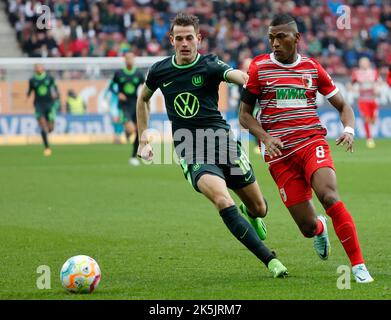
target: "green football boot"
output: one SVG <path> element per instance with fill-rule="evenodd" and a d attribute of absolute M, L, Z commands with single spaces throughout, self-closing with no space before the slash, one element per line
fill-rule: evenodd
<path fill-rule="evenodd" d="M 272 273 L 274 278 L 283 278 L 287 276 L 288 276 L 288 271 L 287 269 L 278 259 L 274 258 L 268 264 L 268 268 L 271 273 Z"/>
<path fill-rule="evenodd" d="M 246 207 L 242 202 L 239 206 L 240 210 L 254 228 L 256 231 L 256 232 L 261 240 L 265 240 L 266 238 L 267 233 L 267 229 L 265 224 L 261 217 L 253 218 L 251 218 L 248 213 L 248 211 Z"/>

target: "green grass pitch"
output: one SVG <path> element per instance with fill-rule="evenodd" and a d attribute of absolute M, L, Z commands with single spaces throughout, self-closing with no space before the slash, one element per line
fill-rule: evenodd
<path fill-rule="evenodd" d="M 125 145 L 53 146 L 53 157 L 43 158 L 41 146 L 0 147 L 0 299 L 273 299 L 391 299 L 391 254 L 390 241 L 391 219 L 390 209 L 391 197 L 391 141 L 379 140 L 376 149 L 367 150 L 363 141 L 357 141 L 354 154 L 348 154 L 330 142 L 337 171 L 340 195 L 354 217 L 366 263 L 376 282 L 369 284 L 356 284 L 352 278 L 351 289 L 337 289 L 338 266 L 350 264 L 334 232 L 330 218 L 328 221 L 332 253 L 328 261 L 322 261 L 316 256 L 311 239 L 304 238 L 280 200 L 277 189 L 269 174 L 266 166 L 258 155 L 251 154 L 251 159 L 258 181 L 271 207 L 265 221 L 268 226 L 268 238 L 266 244 L 277 251 L 278 256 L 288 268 L 290 275 L 287 279 L 273 279 L 267 269 L 229 233 L 213 206 L 201 195 L 195 192 L 183 177 L 178 165 L 146 165 L 136 168 L 127 164 L 130 147 Z M 62 288 L 59 279 L 59 270 L 68 257 L 79 254 L 86 254 L 96 259 L 102 269 L 102 280 L 97 290 L 92 295 L 70 295 Z M 38 290 L 36 284 L 39 265 L 48 265 L 51 271 L 51 290 Z M 317 201 L 316 207 L 323 213 Z"/>

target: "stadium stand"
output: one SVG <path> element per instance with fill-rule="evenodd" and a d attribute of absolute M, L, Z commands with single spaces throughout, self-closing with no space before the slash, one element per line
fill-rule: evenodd
<path fill-rule="evenodd" d="M 235 67 L 246 58 L 268 51 L 267 28 L 274 13 L 284 12 L 291 13 L 296 18 L 303 36 L 300 46 L 301 51 L 318 59 L 328 72 L 335 75 L 348 75 L 361 56 L 368 56 L 385 75 L 391 57 L 391 5 L 389 1 L 369 0 L 244 0 L 229 1 L 214 0 L 55 0 L 4 0 L 9 21 L 15 30 L 19 44 L 26 57 L 108 57 L 119 56 L 132 49 L 137 55 L 148 56 L 157 56 L 171 54 L 171 49 L 166 35 L 169 29 L 170 20 L 178 11 L 185 10 L 199 16 L 201 24 L 201 32 L 204 38 L 200 52 L 214 52 Z M 49 6 L 52 14 L 50 30 L 38 30 L 35 23 L 38 18 L 37 8 L 43 4 Z M 340 17 L 340 5 L 347 5 L 350 13 L 345 23 L 350 23 L 351 28 L 337 29 L 337 21 Z"/>

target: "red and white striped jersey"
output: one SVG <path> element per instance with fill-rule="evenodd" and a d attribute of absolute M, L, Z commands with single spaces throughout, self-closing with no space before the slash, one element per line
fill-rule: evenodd
<path fill-rule="evenodd" d="M 260 55 L 254 58 L 249 68 L 249 78 L 246 88 L 250 92 L 258 97 L 259 109 L 255 115 L 256 119 L 271 136 L 280 138 L 284 145 L 281 157 L 271 159 L 265 151 L 264 155 L 265 161 L 270 163 L 286 157 L 305 146 L 316 141 L 314 138 L 319 135 L 323 136 L 327 135 L 327 130 L 321 123 L 317 112 L 316 95 L 318 91 L 328 99 L 335 95 L 338 91 L 330 76 L 316 60 L 308 57 L 299 55 L 296 61 L 291 64 L 283 64 L 277 61 L 273 53 Z"/>
<path fill-rule="evenodd" d="M 372 101 L 375 100 L 376 96 L 375 88 L 377 84 L 377 81 L 381 78 L 377 70 L 373 69 L 361 70 L 363 69 L 355 69 L 352 73 L 352 83 L 357 83 L 359 87 L 359 100 L 368 100 Z"/>

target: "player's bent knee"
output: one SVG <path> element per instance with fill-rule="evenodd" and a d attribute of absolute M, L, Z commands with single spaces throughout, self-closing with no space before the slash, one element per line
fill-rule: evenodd
<path fill-rule="evenodd" d="M 323 195 L 321 199 L 319 199 L 323 206 L 323 207 L 327 209 L 328 208 L 332 206 L 339 201 L 339 198 L 337 194 L 333 192 L 331 192 Z"/>
<path fill-rule="evenodd" d="M 214 197 L 213 202 L 217 209 L 220 211 L 224 209 L 234 205 L 235 204 L 233 200 L 230 198 L 223 195 L 216 195 L 218 196 Z"/>
<path fill-rule="evenodd" d="M 260 202 L 257 202 L 252 210 L 250 208 L 250 211 L 254 216 L 263 218 L 267 215 L 268 209 L 267 203 L 259 201 Z"/>
<path fill-rule="evenodd" d="M 317 225 L 315 221 L 314 223 L 308 224 L 303 224 L 299 225 L 299 228 L 304 237 L 309 238 L 315 237 L 314 236 L 316 231 Z"/>

